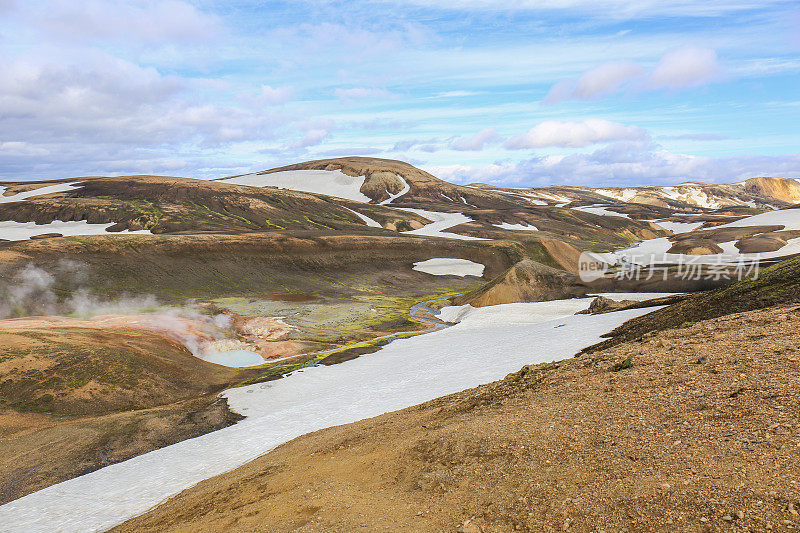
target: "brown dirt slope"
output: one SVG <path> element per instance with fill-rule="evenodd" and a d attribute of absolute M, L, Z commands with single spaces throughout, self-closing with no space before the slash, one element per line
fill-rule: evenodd
<path fill-rule="evenodd" d="M 587 349 L 591 351 L 609 347 L 624 341 L 636 339 L 650 332 L 679 327 L 684 324 L 721 316 L 731 313 L 765 308 L 779 304 L 800 303 L 800 256 L 784 261 L 760 271 L 756 279 L 746 279 L 718 289 L 688 296 L 681 302 L 628 321 L 607 335 L 611 338 Z"/>
<path fill-rule="evenodd" d="M 0 344 L 3 348 L 0 358 L 0 405 L 20 411 L 46 412 L 62 415 L 90 415 L 151 407 L 213 392 L 234 381 L 242 372 L 205 362 L 192 355 L 184 346 L 160 336 L 136 330 L 105 330 L 55 328 L 49 329 L 0 330 Z"/>
<path fill-rule="evenodd" d="M 795 180 L 783 178 L 769 177 L 756 177 L 746 180 L 743 185 L 746 191 L 754 195 L 768 197 L 791 204 L 800 203 L 800 184 Z"/>
<path fill-rule="evenodd" d="M 259 531 L 269 524 L 269 531 L 470 531 L 767 531 L 800 526 L 800 473 L 800 399 L 796 385 L 800 376 L 800 307 L 786 306 L 722 317 L 678 330 L 664 331 L 605 351 L 552 364 L 527 367 L 506 379 L 394 413 L 305 435 L 234 471 L 199 484 L 143 516 L 124 524 L 116 531 Z"/>
<path fill-rule="evenodd" d="M 51 329 L 0 330 L 0 504 L 47 486 L 172 443 L 230 425 L 238 418 L 227 410 L 225 403 L 216 400 L 215 392 L 254 374 L 250 371 L 231 369 L 204 362 L 191 355 L 186 348 L 158 335 L 132 330 Z"/>

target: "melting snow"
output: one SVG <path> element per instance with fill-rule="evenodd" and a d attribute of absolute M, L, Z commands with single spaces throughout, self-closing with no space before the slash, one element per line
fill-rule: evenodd
<path fill-rule="evenodd" d="M 697 222 L 691 223 L 680 222 L 664 221 L 659 221 L 655 223 L 665 229 L 673 232 L 673 234 L 677 234 L 686 233 L 698 228 L 704 224 L 702 222 L 698 223 Z"/>
<path fill-rule="evenodd" d="M 699 188 L 693 187 L 683 188 L 679 190 L 674 187 L 664 187 L 660 189 L 665 196 L 674 200 L 681 201 L 701 207 L 705 208 L 714 209 L 720 208 L 720 204 L 709 196 Z"/>
<path fill-rule="evenodd" d="M 785 230 L 795 230 L 800 229 L 800 209 L 795 208 L 793 209 L 787 209 L 771 211 L 748 217 L 729 223 L 715 227 L 715 228 L 754 226 L 783 225 Z"/>
<path fill-rule="evenodd" d="M 626 218 L 631 218 L 627 214 L 610 211 L 605 207 L 594 205 L 585 206 L 570 208 L 577 210 L 586 212 L 598 215 L 607 216 L 612 216 Z"/>
<path fill-rule="evenodd" d="M 443 230 L 474 220 L 461 213 L 456 213 L 436 212 L 412 208 L 397 208 L 402 210 L 418 214 L 432 221 L 432 223 L 418 229 L 402 232 L 405 234 L 431 236 L 465 240 L 487 240 L 481 238 L 457 234 L 443 231 Z"/>
<path fill-rule="evenodd" d="M 90 224 L 85 221 L 56 221 L 46 224 L 38 225 L 34 222 L 0 221 L 0 238 L 13 241 L 25 240 L 37 235 L 49 233 L 59 233 L 65 236 L 100 235 L 129 234 L 150 234 L 150 230 L 125 230 L 118 232 L 107 232 L 108 228 L 114 225 L 114 223 L 96 224 Z"/>
<path fill-rule="evenodd" d="M 625 189 L 621 191 L 615 191 L 603 189 L 596 189 L 594 192 L 598 194 L 616 199 L 625 202 L 630 202 L 637 195 L 637 191 L 634 189 Z"/>
<path fill-rule="evenodd" d="M 220 180 L 227 183 L 260 187 L 271 186 L 305 192 L 316 193 L 367 203 L 372 200 L 360 191 L 365 181 L 365 176 L 352 177 L 338 170 L 333 171 L 321 170 L 292 170 L 263 174 L 251 174 Z"/>
<path fill-rule="evenodd" d="M 494 224 L 494 226 L 502 229 L 520 231 L 539 231 L 537 227 L 533 225 L 513 224 L 508 223 L 504 222 L 500 224 Z"/>
<path fill-rule="evenodd" d="M 597 315 L 573 315 L 588 306 L 592 298 L 547 302 L 512 304 L 472 309 L 462 322 L 450 328 L 393 343 L 379 351 L 342 364 L 309 368 L 283 379 L 225 391 L 231 409 L 249 417 L 233 426 L 147 453 L 58 484 L 0 506 L 0 522 L 6 530 L 31 532 L 80 532 L 105 530 L 144 512 L 155 505 L 202 480 L 229 471 L 302 434 L 400 409 L 501 378 L 526 364 L 553 361 L 570 357 L 582 348 L 602 340 L 600 336 L 623 323 L 653 309 L 640 309 Z"/>
<path fill-rule="evenodd" d="M 357 216 L 366 223 L 367 226 L 372 227 L 382 228 L 381 224 L 374 220 L 356 211 L 346 207 L 342 206 L 343 207 Z"/>
<path fill-rule="evenodd" d="M 403 187 L 401 191 L 394 195 L 389 193 L 390 197 L 384 201 L 380 202 L 380 205 L 385 205 L 390 203 L 396 199 L 406 194 L 410 189 L 410 185 L 399 175 L 396 177 L 403 183 Z"/>
<path fill-rule="evenodd" d="M 413 270 L 415 270 L 433 275 L 441 276 L 445 275 L 468 276 L 482 276 L 485 268 L 483 264 L 478 263 L 464 259 L 450 258 L 435 258 L 414 263 Z"/>
<path fill-rule="evenodd" d="M 4 196 L 7 187 L 3 186 L 0 186 L 0 203 L 7 203 L 20 201 L 28 198 L 60 192 L 65 192 L 81 186 L 70 183 L 62 183 L 53 185 L 41 187 L 33 190 L 21 192 L 10 196 Z"/>

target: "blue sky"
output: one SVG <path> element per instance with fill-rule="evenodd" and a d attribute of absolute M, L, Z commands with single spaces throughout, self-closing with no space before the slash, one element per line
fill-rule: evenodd
<path fill-rule="evenodd" d="M 94 0 L 74 1 L 0 0 L 0 178 L 13 179 L 152 173 L 208 178 L 259 170 L 303 160 L 348 155 L 364 155 L 406 160 L 455 183 L 486 182 L 515 186 L 561 183 L 589 185 L 665 184 L 691 179 L 725 183 L 756 175 L 800 176 L 800 3 L 786 1 L 590 0 L 308 1 L 260 2 Z"/>

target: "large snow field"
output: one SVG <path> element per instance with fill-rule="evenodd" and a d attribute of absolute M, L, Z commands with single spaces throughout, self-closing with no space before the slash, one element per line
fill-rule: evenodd
<path fill-rule="evenodd" d="M 0 239 L 14 241 L 25 240 L 37 235 L 52 233 L 58 233 L 64 236 L 103 235 L 128 234 L 150 234 L 150 230 L 125 230 L 118 232 L 107 232 L 108 228 L 114 225 L 114 223 L 96 224 L 91 224 L 84 221 L 56 221 L 46 224 L 38 224 L 30 222 L 0 221 Z"/>
<path fill-rule="evenodd" d="M 464 259 L 450 258 L 434 258 L 427 260 L 413 263 L 413 270 L 439 276 L 445 275 L 468 276 L 475 276 L 479 277 L 483 275 L 485 265 Z"/>
<path fill-rule="evenodd" d="M 4 196 L 7 187 L 3 186 L 0 186 L 0 203 L 7 203 L 20 201 L 29 198 L 53 193 L 70 191 L 74 188 L 79 186 L 72 183 L 58 183 L 60 184 L 51 185 L 38 188 L 33 190 L 21 192 L 8 196 Z"/>
<path fill-rule="evenodd" d="M 694 255 L 667 253 L 673 244 L 667 237 L 663 237 L 644 241 L 637 245 L 610 253 L 598 253 L 593 255 L 602 258 L 610 264 L 616 264 L 622 261 L 640 265 L 659 264 L 689 264 L 716 265 L 736 264 L 742 262 L 749 262 L 761 259 L 770 259 L 800 253 L 800 238 L 791 239 L 787 241 L 787 245 L 777 251 L 757 253 L 739 253 L 734 241 L 718 244 L 723 250 L 722 254 Z"/>
<path fill-rule="evenodd" d="M 263 174 L 251 174 L 220 180 L 227 183 L 260 187 L 271 186 L 305 192 L 322 194 L 367 203 L 372 200 L 359 191 L 365 180 L 364 176 L 352 177 L 338 170 L 333 171 L 323 170 L 292 170 Z"/>
<path fill-rule="evenodd" d="M 396 208 L 405 211 L 412 212 L 424 217 L 432 222 L 419 229 L 402 232 L 405 234 L 430 236 L 464 240 L 486 240 L 486 239 L 447 232 L 443 230 L 474 220 L 462 213 L 436 212 L 412 208 Z"/>
<path fill-rule="evenodd" d="M 461 323 L 443 330 L 391 343 L 380 351 L 337 365 L 312 367 L 276 381 L 225 391 L 231 409 L 248 417 L 230 427 L 160 449 L 47 488 L 0 506 L 0 523 L 5 530 L 32 532 L 80 532 L 105 530 L 143 512 L 200 481 L 235 468 L 300 435 L 327 427 L 348 423 L 406 407 L 504 377 L 527 364 L 554 361 L 573 356 L 578 350 L 601 340 L 600 336 L 623 323 L 652 309 L 633 310 L 597 315 L 573 315 L 576 311 L 586 308 L 593 299 L 587 298 L 548 302 L 512 304 L 471 309 Z"/>
<path fill-rule="evenodd" d="M 800 208 L 795 208 L 791 209 L 787 209 L 770 211 L 745 218 L 719 226 L 716 226 L 712 229 L 731 227 L 758 226 L 783 225 L 785 230 L 795 230 L 800 229 Z"/>

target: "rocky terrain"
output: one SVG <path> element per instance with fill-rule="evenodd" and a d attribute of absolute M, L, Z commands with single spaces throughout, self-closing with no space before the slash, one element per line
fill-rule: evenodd
<path fill-rule="evenodd" d="M 471 532 L 536 531 L 786 531 L 800 526 L 800 483 L 795 466 L 800 456 L 800 407 L 796 384 L 800 374 L 798 305 L 782 304 L 753 311 L 721 313 L 725 316 L 653 331 L 642 337 L 557 363 L 525 367 L 503 380 L 397 412 L 303 436 L 230 473 L 203 482 L 144 515 L 118 527 L 117 531 L 251 531 L 268 522 L 273 531 L 448 531 Z"/>
<path fill-rule="evenodd" d="M 611 291 L 679 292 L 726 288 L 684 300 L 624 324 L 582 357 L 614 359 L 622 348 L 649 334 L 730 314 L 796 303 L 797 260 L 785 261 L 757 280 L 734 284 L 733 269 L 761 254 L 772 264 L 800 253 L 799 183 L 782 178 L 756 178 L 724 186 L 691 182 L 670 187 L 598 188 L 559 186 L 520 189 L 451 184 L 402 161 L 349 157 L 306 162 L 212 181 L 167 176 L 76 177 L 43 182 L 16 181 L 0 183 L 0 342 L 0 418 L 5 421 L 0 441 L 3 502 L 57 482 L 231 424 L 236 418 L 215 395 L 231 385 L 271 381 L 314 364 L 333 365 L 375 352 L 393 339 L 430 330 L 431 324 L 408 310 L 426 301 L 425 314 L 448 304 L 484 307 L 507 303 L 549 301 Z M 698 257 L 725 267 L 714 276 L 688 277 L 679 262 Z M 595 280 L 582 279 L 579 264 L 584 251 L 597 252 L 604 272 Z M 454 512 L 440 522 L 399 522 L 398 529 L 450 527 L 469 518 Z M 479 269 L 470 275 L 445 268 L 431 274 L 420 263 L 458 260 Z M 631 264 L 646 268 L 663 267 L 664 275 L 637 277 L 625 275 Z M 596 312 L 637 308 L 638 303 L 596 305 Z M 381 472 L 402 481 L 399 472 Z M 174 317 L 154 327 L 163 315 Z M 246 363 L 231 363 L 244 354 Z"/>

